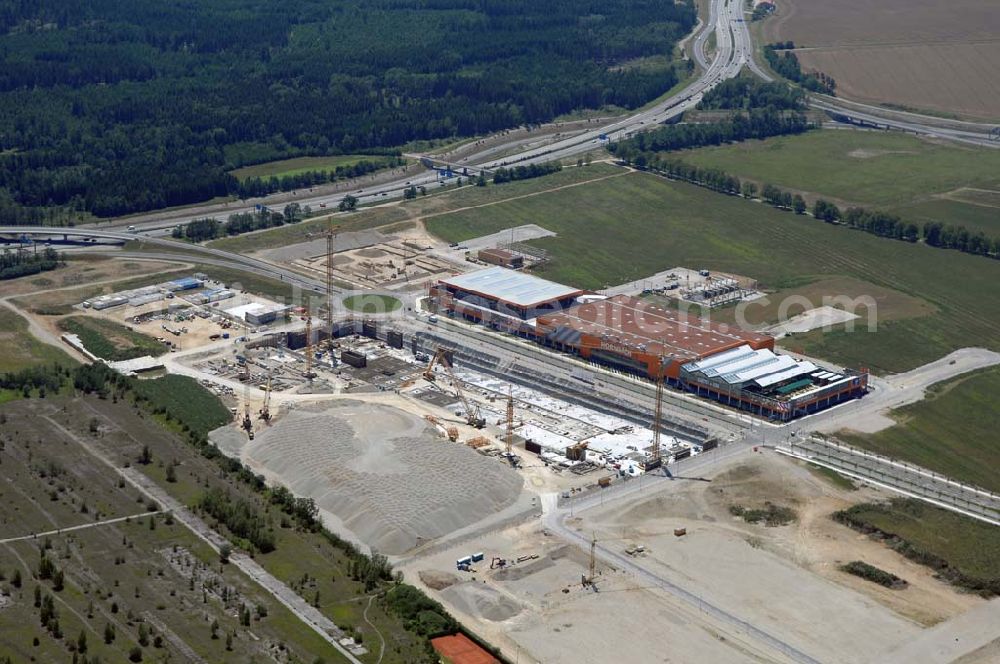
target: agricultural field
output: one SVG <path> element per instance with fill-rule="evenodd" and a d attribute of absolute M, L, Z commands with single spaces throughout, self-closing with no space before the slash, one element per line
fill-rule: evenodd
<path fill-rule="evenodd" d="M 223 238 L 209 242 L 207 246 L 241 253 L 248 253 L 318 239 L 333 224 L 338 232 L 357 231 L 387 226 L 400 227 L 440 214 L 467 207 L 486 206 L 510 199 L 536 195 L 561 188 L 577 186 L 587 182 L 622 175 L 621 170 L 604 163 L 594 163 L 582 168 L 573 167 L 538 178 L 482 187 L 467 185 L 460 187 L 428 188 L 428 196 L 419 196 L 413 200 L 363 208 L 355 212 L 316 218 L 295 224 L 229 238 Z"/>
<path fill-rule="evenodd" d="M 59 363 L 64 366 L 72 366 L 77 362 L 57 347 L 43 343 L 30 334 L 27 321 L 23 317 L 4 306 L 0 306 L 0 347 L 4 348 L 0 356 L 0 373 L 12 372 L 41 364 Z"/>
<path fill-rule="evenodd" d="M 896 425 L 874 434 L 861 434 L 843 431 L 837 435 L 846 442 L 878 453 L 907 461 L 941 473 L 955 479 L 971 483 L 995 492 L 1000 492 L 1000 477 L 996 471 L 1000 466 L 1000 448 L 997 444 L 997 433 L 1000 429 L 1000 412 L 995 405 L 1000 389 L 1000 369 L 992 368 L 931 386 L 924 401 L 892 411 L 891 416 L 898 421 Z"/>
<path fill-rule="evenodd" d="M 976 0 L 955 0 L 944 3 L 934 0 L 843 0 L 833 3 L 822 0 L 791 0 L 779 5 L 778 13 L 763 24 L 762 31 L 766 42 L 793 40 L 803 69 L 824 71 L 837 81 L 838 95 L 861 101 L 984 120 L 1000 120 L 1000 43 L 996 39 L 996 27 L 1000 22 L 1000 4 Z"/>
<path fill-rule="evenodd" d="M 361 154 L 318 157 L 303 157 L 269 162 L 240 168 L 229 173 L 240 180 L 246 180 L 252 178 L 264 178 L 290 176 L 298 175 L 307 172 L 334 172 L 338 167 L 346 168 L 364 161 L 379 163 L 386 158 L 381 155 L 365 155 Z"/>
<path fill-rule="evenodd" d="M 908 370 L 967 345 L 1000 349 L 1000 335 L 993 312 L 1000 310 L 1000 291 L 994 286 L 1000 278 L 1000 261 L 884 239 L 776 210 L 770 207 L 642 173 L 629 173 L 585 185 L 436 216 L 425 221 L 429 231 L 447 241 L 460 241 L 539 220 L 558 235 L 531 242 L 551 252 L 554 260 L 539 270 L 539 275 L 584 288 L 599 289 L 641 278 L 680 265 L 751 276 L 769 291 L 789 296 L 827 279 L 831 288 L 849 287 L 848 295 L 871 293 L 889 309 L 874 332 L 817 331 L 795 336 L 786 346 L 850 366 L 866 366 L 877 372 Z"/>
<path fill-rule="evenodd" d="M 693 165 L 722 170 L 730 174 L 761 183 L 769 183 L 790 191 L 800 192 L 809 199 L 823 196 L 840 204 L 893 209 L 903 215 L 911 206 L 935 204 L 939 207 L 928 210 L 940 214 L 935 219 L 948 223 L 966 223 L 971 219 L 984 230 L 1000 232 L 1000 178 L 1000 150 L 933 142 L 895 132 L 820 130 L 798 135 L 678 152 L 674 156 Z M 959 214 L 951 205 L 971 207 L 974 200 L 977 214 Z"/>
<path fill-rule="evenodd" d="M 104 403 L 94 399 L 94 410 L 70 399 L 21 400 L 0 407 L 5 423 L 0 451 L 6 481 L 0 492 L 0 635 L 0 658 L 9 657 L 14 661 L 69 662 L 74 651 L 109 662 L 211 661 L 218 662 L 284 661 L 309 664 L 319 657 L 330 663 L 344 661 L 336 651 L 276 600 L 232 565 L 220 565 L 218 555 L 179 522 L 143 497 L 66 431 L 67 426 L 96 445 L 115 445 L 119 438 L 114 428 L 100 417 Z M 122 455 L 135 465 L 139 449 L 130 449 Z M 162 468 L 166 456 L 152 458 L 150 466 Z M 39 619 L 46 612 L 47 626 Z M 67 404 L 69 415 L 59 409 Z M 48 602 L 55 610 L 48 616 Z"/>
<path fill-rule="evenodd" d="M 109 361 L 118 361 L 132 359 L 147 355 L 156 356 L 162 355 L 167 349 L 165 345 L 146 335 L 134 331 L 122 325 L 109 320 L 87 316 L 72 316 L 61 320 L 58 325 L 61 330 L 78 335 L 85 348 L 96 356 Z"/>

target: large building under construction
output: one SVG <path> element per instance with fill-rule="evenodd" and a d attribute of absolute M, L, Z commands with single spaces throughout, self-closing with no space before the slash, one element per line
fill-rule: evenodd
<path fill-rule="evenodd" d="M 526 337 L 550 348 L 578 356 L 590 362 L 653 380 L 661 379 L 671 386 L 771 419 L 787 421 L 865 394 L 869 375 L 862 372 L 824 370 L 813 363 L 774 353 L 774 337 L 710 321 L 624 294 L 608 298 L 499 267 L 494 267 L 438 281 L 429 291 L 438 311 Z"/>

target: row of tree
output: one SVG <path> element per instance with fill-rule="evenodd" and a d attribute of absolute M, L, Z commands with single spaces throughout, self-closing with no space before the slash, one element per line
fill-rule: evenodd
<path fill-rule="evenodd" d="M 836 82 L 833 78 L 821 72 L 804 73 L 795 53 L 790 50 L 779 49 L 773 44 L 764 46 L 764 55 L 770 67 L 781 76 L 797 83 L 809 91 L 828 94 L 835 94 Z"/>
<path fill-rule="evenodd" d="M 781 135 L 802 133 L 815 127 L 802 113 L 784 113 L 769 109 L 754 109 L 746 113 L 738 113 L 723 121 L 709 123 L 668 125 L 650 132 L 640 133 L 630 138 L 608 145 L 608 150 L 627 163 L 635 163 L 641 167 L 641 161 L 649 158 L 649 153 L 720 144 Z"/>
<path fill-rule="evenodd" d="M 536 178 L 561 171 L 563 166 L 558 162 L 546 162 L 540 164 L 522 165 L 509 168 L 501 167 L 496 169 L 493 176 L 493 184 L 501 184 L 514 181 Z"/>
<path fill-rule="evenodd" d="M 55 269 L 61 265 L 65 265 L 65 257 L 60 254 L 50 247 L 45 247 L 42 251 L 23 249 L 13 251 L 6 249 L 0 254 L 0 280 L 13 279 Z"/>
<path fill-rule="evenodd" d="M 954 249 L 968 253 L 1000 259 L 1000 237 L 991 238 L 981 231 L 973 232 L 960 225 L 946 225 L 939 222 L 927 222 L 921 227 L 912 222 L 907 222 L 898 215 L 880 210 L 869 210 L 862 207 L 850 207 L 843 211 L 835 204 L 824 199 L 817 199 L 810 212 L 815 219 L 829 223 L 837 223 L 881 237 L 911 242 L 922 240 L 929 246 Z M 802 215 L 810 211 L 804 197 L 785 191 L 771 184 L 758 185 L 717 169 L 703 168 L 656 153 L 643 153 L 631 162 L 635 166 L 730 195 L 739 195 L 749 199 L 758 199 L 778 209 L 790 211 Z"/>
<path fill-rule="evenodd" d="M 205 218 L 193 220 L 186 225 L 174 227 L 172 237 L 176 239 L 186 239 L 193 242 L 202 242 L 226 236 L 234 236 L 249 232 L 282 226 L 288 223 L 298 223 L 312 212 L 309 206 L 301 207 L 296 202 L 285 206 L 284 213 L 268 209 L 262 209 L 254 212 L 236 213 L 229 216 L 225 223 L 213 218 Z"/>

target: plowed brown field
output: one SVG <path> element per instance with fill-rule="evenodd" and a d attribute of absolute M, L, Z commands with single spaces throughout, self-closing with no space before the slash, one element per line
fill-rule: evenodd
<path fill-rule="evenodd" d="M 796 51 L 805 69 L 822 71 L 836 78 L 839 96 L 864 102 L 892 105 L 977 119 L 1000 120 L 1000 3 L 977 0 L 844 0 L 778 0 L 779 11 L 763 25 L 764 39 L 769 42 L 791 40 L 799 47 Z"/>

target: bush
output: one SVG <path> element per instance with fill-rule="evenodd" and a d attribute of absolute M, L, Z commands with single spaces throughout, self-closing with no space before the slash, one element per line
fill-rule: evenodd
<path fill-rule="evenodd" d="M 908 587 L 908 582 L 895 575 L 876 567 L 862 561 L 853 561 L 849 563 L 841 565 L 840 569 L 845 572 L 865 579 L 891 589 L 902 589 Z"/>
<path fill-rule="evenodd" d="M 731 505 L 729 508 L 730 513 L 738 517 L 742 518 L 745 522 L 754 524 L 762 522 L 767 526 L 777 526 L 786 525 L 793 522 L 797 519 L 796 513 L 790 508 L 773 504 L 772 502 L 766 501 L 763 509 L 748 509 L 738 505 Z"/>

